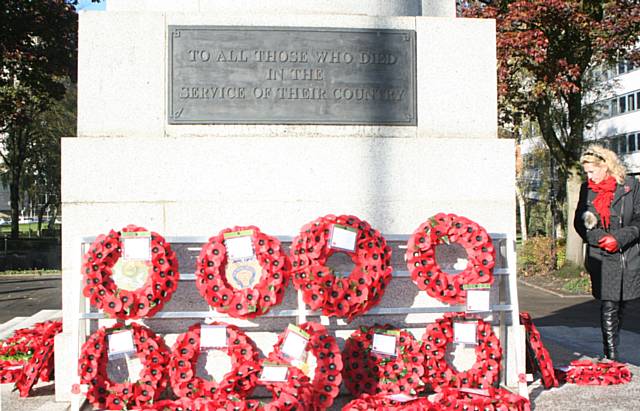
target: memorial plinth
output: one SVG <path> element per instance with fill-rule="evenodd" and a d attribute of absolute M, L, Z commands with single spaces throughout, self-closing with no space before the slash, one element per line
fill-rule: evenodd
<path fill-rule="evenodd" d="M 63 300 L 64 332 L 57 342 L 56 388 L 56 400 L 68 400 L 77 352 L 71 334 L 79 307 L 79 240 L 133 223 L 168 237 L 213 235 L 226 226 L 254 224 L 268 234 L 295 236 L 301 225 L 321 215 L 347 213 L 361 216 L 383 233 L 408 234 L 427 218 L 439 211 L 464 215 L 482 224 L 489 231 L 515 235 L 513 142 L 497 139 L 495 24 L 490 20 L 454 18 L 454 1 L 184 1 L 177 10 L 175 1 L 109 1 L 107 12 L 81 12 L 79 25 L 78 136 L 62 142 L 63 272 Z M 389 292 L 404 306 L 434 303 L 411 292 Z M 196 293 L 171 302 L 172 307 L 199 304 Z M 192 321 L 183 321 L 174 332 L 183 332 Z M 274 341 L 273 332 L 264 341 Z"/>

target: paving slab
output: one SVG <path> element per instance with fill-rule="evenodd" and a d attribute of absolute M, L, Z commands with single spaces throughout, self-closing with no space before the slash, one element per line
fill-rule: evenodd
<path fill-rule="evenodd" d="M 62 315 L 62 310 L 42 310 L 37 313 L 29 317 L 27 317 L 20 321 L 15 323 L 8 327 L 4 329 L 0 332 L 0 339 L 6 338 L 12 335 L 15 330 L 23 328 L 27 328 L 37 323 L 57 319 L 61 319 Z"/>
<path fill-rule="evenodd" d="M 529 386 L 533 410 L 540 411 L 581 411 L 585 410 L 634 411 L 640 410 L 640 352 L 637 348 L 640 344 L 640 334 L 631 332 L 623 332 L 622 336 L 621 359 L 626 362 L 633 375 L 631 383 L 612 386 L 581 386 L 573 384 L 565 384 L 560 387 L 546 390 L 541 386 L 539 380 Z M 600 358 L 602 349 L 600 329 L 593 327 L 585 327 L 573 328 L 564 326 L 539 327 L 543 342 L 549 351 L 555 366 L 564 366 L 576 359 L 590 359 L 594 360 Z"/>

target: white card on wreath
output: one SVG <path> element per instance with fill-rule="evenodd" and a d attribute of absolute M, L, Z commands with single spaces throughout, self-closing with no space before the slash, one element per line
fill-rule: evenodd
<path fill-rule="evenodd" d="M 459 322 L 453 321 L 453 343 L 468 344 L 473 345 L 477 344 L 477 322 Z"/>
<path fill-rule="evenodd" d="M 202 324 L 200 331 L 200 349 L 215 348 L 223 348 L 227 347 L 227 335 L 226 326 L 222 325 L 212 325 Z"/>
<path fill-rule="evenodd" d="M 250 259 L 255 257 L 252 241 L 252 237 L 249 235 L 227 238 L 224 241 L 226 249 L 227 256 L 230 260 L 234 261 Z"/>
<path fill-rule="evenodd" d="M 127 356 L 126 361 L 127 368 L 129 376 L 129 381 L 132 383 L 136 383 L 140 378 L 141 374 L 144 369 L 141 360 L 137 356 L 131 357 Z"/>
<path fill-rule="evenodd" d="M 403 403 L 415 400 L 417 398 L 416 396 L 412 396 L 402 393 L 397 393 L 395 394 L 387 395 L 386 398 L 398 402 Z"/>
<path fill-rule="evenodd" d="M 225 376 L 232 370 L 232 361 L 230 356 L 226 352 L 219 350 L 210 350 L 206 352 L 206 362 L 204 367 L 208 375 L 212 377 L 214 381 L 219 383 L 223 381 Z"/>
<path fill-rule="evenodd" d="M 490 392 L 488 390 L 484 389 L 478 389 L 466 387 L 462 387 L 458 389 L 460 390 L 459 391 L 472 394 L 479 395 L 487 397 L 491 396 Z"/>
<path fill-rule="evenodd" d="M 271 365 L 265 364 L 259 378 L 260 380 L 266 382 L 286 382 L 287 380 L 288 367 L 285 365 Z"/>
<path fill-rule="evenodd" d="M 332 227 L 331 237 L 328 245 L 332 248 L 339 249 L 352 252 L 355 251 L 357 234 L 358 234 L 357 230 L 350 227 L 343 226 L 335 224 Z"/>
<path fill-rule="evenodd" d="M 122 255 L 124 259 L 129 260 L 138 260 L 147 261 L 151 260 L 150 236 L 144 236 L 140 237 L 123 237 L 122 240 Z"/>
<path fill-rule="evenodd" d="M 136 352 L 133 340 L 133 333 L 129 330 L 125 330 L 112 333 L 108 335 L 108 357 L 112 358 L 129 353 Z"/>
<path fill-rule="evenodd" d="M 282 353 L 292 359 L 297 360 L 302 360 L 306 352 L 306 348 L 308 343 L 308 338 L 293 330 L 292 327 L 289 327 L 286 333 L 286 335 L 281 348 Z"/>
<path fill-rule="evenodd" d="M 466 311 L 471 312 L 487 312 L 491 311 L 490 304 L 490 296 L 491 294 L 489 289 L 468 289 L 467 292 Z"/>
<path fill-rule="evenodd" d="M 380 334 L 374 332 L 371 350 L 376 353 L 381 354 L 392 356 L 396 356 L 396 348 L 397 340 L 396 335 Z"/>

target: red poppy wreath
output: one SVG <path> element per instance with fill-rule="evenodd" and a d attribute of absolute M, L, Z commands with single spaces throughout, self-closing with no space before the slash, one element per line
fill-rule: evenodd
<path fill-rule="evenodd" d="M 321 309 L 323 314 L 329 316 L 345 317 L 349 320 L 356 316 L 366 312 L 380 301 L 391 278 L 391 250 L 383 236 L 366 222 L 355 217 L 346 215 L 339 216 L 327 215 L 303 226 L 298 236 L 293 239 L 291 246 L 291 257 L 294 286 L 302 292 L 304 302 L 313 310 Z M 336 252 L 343 252 L 350 256 L 355 266 L 352 272 L 346 277 L 337 276 L 326 264 L 329 257 Z M 335 234 L 337 228 L 340 233 L 352 233 L 353 247 L 339 248 L 335 244 Z"/>
<path fill-rule="evenodd" d="M 466 291 L 462 285 L 486 283 L 490 285 L 493 281 L 492 269 L 495 263 L 495 251 L 491 239 L 484 228 L 464 217 L 453 214 L 439 213 L 420 225 L 409 239 L 405 256 L 408 269 L 415 284 L 422 290 L 426 291 L 430 296 L 448 304 L 464 303 L 466 299 Z M 459 243 L 467 252 L 467 266 L 460 274 L 451 275 L 444 272 L 436 261 L 436 245 Z"/>
<path fill-rule="evenodd" d="M 27 397 L 33 387 L 39 379 L 46 382 L 52 380 L 54 369 L 54 337 L 62 331 L 62 321 L 49 321 L 37 325 L 41 333 L 35 340 L 33 344 L 33 355 L 24 366 L 22 372 L 16 381 L 15 386 L 19 391 L 21 397 Z"/>
<path fill-rule="evenodd" d="M 187 332 L 179 335 L 172 349 L 172 353 L 169 365 L 169 376 L 173 391 L 180 397 L 195 398 L 203 397 L 213 399 L 225 398 L 230 395 L 243 398 L 252 392 L 257 382 L 257 374 L 259 370 L 258 351 L 253 341 L 241 330 L 237 326 L 216 322 L 204 326 L 212 326 L 219 329 L 226 329 L 222 333 L 227 335 L 222 347 L 214 347 L 230 356 L 231 362 L 231 369 L 219 382 L 207 380 L 201 377 L 196 376 L 196 367 L 201 348 L 203 324 L 195 324 L 190 327 Z"/>
<path fill-rule="evenodd" d="M 593 362 L 589 360 L 575 360 L 570 363 L 569 369 L 566 373 L 566 382 L 580 385 L 612 385 L 629 383 L 632 379 L 632 375 L 629 369 L 625 364 L 614 361 L 609 361 Z"/>
<path fill-rule="evenodd" d="M 23 373 L 25 366 L 31 362 L 38 349 L 49 344 L 45 345 L 48 340 L 53 345 L 53 337 L 62 330 L 62 325 L 61 321 L 47 321 L 45 322 L 37 323 L 30 327 L 18 329 L 9 337 L 0 341 L 0 383 L 4 384 L 16 382 Z M 43 368 L 40 377 L 44 381 L 49 381 L 50 374 L 53 370 L 53 356 L 51 356 L 48 364 L 42 364 Z M 52 329 L 55 332 L 48 332 Z"/>
<path fill-rule="evenodd" d="M 188 398 L 182 398 L 175 400 L 162 400 L 146 406 L 139 411 L 209 411 L 214 410 L 210 400 L 199 398 L 192 399 Z"/>
<path fill-rule="evenodd" d="M 480 320 L 473 320 L 476 324 L 476 361 L 470 369 L 458 372 L 446 361 L 445 357 L 447 345 L 451 344 L 454 340 L 454 321 L 463 321 L 470 320 L 461 313 L 446 313 L 444 317 L 427 326 L 425 333 L 422 338 L 424 345 L 426 374 L 425 381 L 433 387 L 439 386 L 452 387 L 488 388 L 498 382 L 502 352 L 500 342 L 492 329 L 491 324 Z"/>
<path fill-rule="evenodd" d="M 354 332 L 347 340 L 343 352 L 343 360 L 344 364 L 343 377 L 346 387 L 352 395 L 357 396 L 363 393 L 372 394 L 403 394 L 414 395 L 425 387 L 422 381 L 424 371 L 424 356 L 421 343 L 415 339 L 409 331 L 395 329 L 387 324 L 382 326 L 362 327 Z M 395 337 L 395 344 L 390 344 L 388 353 L 376 349 L 376 334 L 385 338 Z"/>
<path fill-rule="evenodd" d="M 444 387 L 438 389 L 438 392 L 432 396 L 431 400 L 433 409 L 446 411 L 469 410 L 489 410 L 512 411 L 530 411 L 530 401 L 523 397 L 512 393 L 506 389 L 490 387 L 482 390 L 468 390 L 463 388 L 457 389 Z"/>
<path fill-rule="evenodd" d="M 307 335 L 308 341 L 304 351 L 312 356 L 316 363 L 314 368 L 307 366 L 311 362 L 308 357 L 304 363 L 305 369 L 309 368 L 307 374 L 311 379 L 311 385 L 313 392 L 312 402 L 307 409 L 314 410 L 322 410 L 330 408 L 339 393 L 342 379 L 341 373 L 343 366 L 341 354 L 335 338 L 328 333 L 325 327 L 320 324 L 312 322 L 308 322 L 298 326 Z M 283 349 L 288 333 L 293 331 L 287 330 L 279 336 L 278 340 L 274 346 L 274 350 L 269 355 L 269 360 L 276 362 L 283 362 L 296 365 Z"/>
<path fill-rule="evenodd" d="M 152 316 L 160 310 L 176 289 L 179 279 L 178 260 L 169 243 L 160 235 L 150 231 L 149 249 L 150 253 L 148 262 L 143 259 L 121 260 L 124 238 L 139 235 L 146 238 L 147 229 L 133 225 L 129 225 L 118 232 L 112 230 L 106 235 L 99 235 L 83 258 L 83 295 L 90 299 L 90 303 L 114 318 L 123 319 L 134 319 Z M 114 278 L 114 271 L 120 272 L 122 281 L 117 284 Z M 117 270 L 113 268 L 120 262 Z"/>
<path fill-rule="evenodd" d="M 218 235 L 210 238 L 208 243 L 203 246 L 197 261 L 196 272 L 196 286 L 209 305 L 218 311 L 236 318 L 254 318 L 264 314 L 282 301 L 289 277 L 289 261 L 280 244 L 279 240 L 263 233 L 256 226 L 236 227 L 223 229 Z M 245 242 L 251 256 L 233 261 L 229 258 L 226 241 L 240 237 L 249 238 L 250 242 Z"/>
<path fill-rule="evenodd" d="M 534 366 L 540 371 L 542 380 L 544 387 L 548 389 L 554 387 L 558 387 L 559 383 L 556 377 L 551 357 L 548 351 L 542 342 L 541 337 L 539 332 L 533 323 L 530 314 L 527 312 L 520 312 L 520 323 L 524 326 L 526 333 L 527 346 L 528 350 L 527 353 L 531 352 L 533 354 Z"/>
<path fill-rule="evenodd" d="M 304 410 L 311 409 L 308 404 L 311 404 L 313 395 L 309 379 L 302 371 L 295 367 L 286 367 L 286 364 L 280 364 L 287 368 L 286 373 L 286 377 L 281 381 L 266 381 L 260 380 L 257 384 L 264 387 L 272 396 L 271 401 L 266 403 L 263 401 L 255 399 L 244 399 L 235 397 L 231 397 L 212 408 L 218 411 L 224 410 L 229 411 L 283 411 Z M 269 363 L 263 360 L 261 364 L 261 370 L 264 370 Z"/>
<path fill-rule="evenodd" d="M 346 404 L 341 411 L 368 411 L 372 410 L 393 411 L 437 411 L 441 409 L 436 407 L 425 397 L 407 397 L 400 400 L 394 400 L 394 396 L 378 394 L 376 395 L 362 394 L 362 395 Z"/>
<path fill-rule="evenodd" d="M 129 409 L 143 407 L 154 402 L 164 390 L 168 384 L 166 372 L 166 366 L 169 359 L 169 351 L 162 338 L 146 327 L 132 322 L 130 325 L 119 324 L 111 328 L 102 327 L 92 334 L 82 346 L 79 362 L 79 374 L 81 384 L 87 384 L 88 388 L 86 395 L 88 401 L 98 408 L 114 410 Z M 116 332 L 131 330 L 136 355 L 135 359 L 139 359 L 142 369 L 136 382 L 115 382 L 110 379 L 107 372 L 108 356 L 108 335 Z"/>

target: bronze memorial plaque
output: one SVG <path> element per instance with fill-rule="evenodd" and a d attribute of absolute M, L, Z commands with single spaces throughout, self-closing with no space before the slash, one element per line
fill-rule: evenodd
<path fill-rule="evenodd" d="M 405 30 L 258 27 L 203 26 L 169 26 L 168 117 L 169 124 L 311 124 L 416 125 L 415 32 Z"/>

